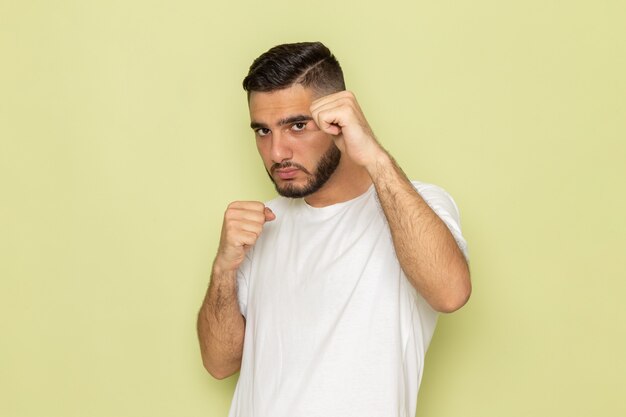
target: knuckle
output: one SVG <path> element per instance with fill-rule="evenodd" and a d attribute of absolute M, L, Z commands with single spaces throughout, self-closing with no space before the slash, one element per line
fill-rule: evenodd
<path fill-rule="evenodd" d="M 252 207 L 257 210 L 264 210 L 265 205 L 263 203 L 256 201 L 252 202 L 250 203 L 252 203 Z"/>
<path fill-rule="evenodd" d="M 262 202 L 256 201 L 241 201 L 236 203 L 238 204 L 234 207 L 239 209 L 256 211 L 264 208 L 264 204 Z"/>
<path fill-rule="evenodd" d="M 234 209 L 227 209 L 224 215 L 225 222 L 226 221 L 232 221 L 235 217 L 235 213 Z"/>
<path fill-rule="evenodd" d="M 251 232 L 249 232 L 244 235 L 242 239 L 245 244 L 248 245 L 254 245 L 254 244 L 256 241 L 258 236 L 255 234 Z"/>
<path fill-rule="evenodd" d="M 238 229 L 236 225 L 234 223 L 230 222 L 225 225 L 224 229 L 227 237 L 231 237 L 236 233 Z"/>

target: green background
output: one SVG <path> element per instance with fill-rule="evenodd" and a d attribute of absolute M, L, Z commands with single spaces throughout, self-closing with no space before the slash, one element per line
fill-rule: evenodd
<path fill-rule="evenodd" d="M 277 43 L 321 39 L 335 52 L 344 68 L 349 88 L 354 91 L 380 140 L 412 178 L 441 185 L 453 195 L 461 211 L 464 233 L 470 245 L 474 292 L 466 308 L 442 318 L 428 353 L 417 416 L 626 416 L 626 307 L 626 220 L 626 144 L 626 3 L 622 1 L 383 1 L 250 2 L 173 1 L 0 1 L 0 415 L 8 417 L 63 416 L 226 416 L 236 378 L 215 382 L 202 368 L 195 332 L 196 314 L 207 285 L 225 206 L 235 199 L 268 200 L 274 195 L 254 146 L 241 81 L 254 57 Z"/>

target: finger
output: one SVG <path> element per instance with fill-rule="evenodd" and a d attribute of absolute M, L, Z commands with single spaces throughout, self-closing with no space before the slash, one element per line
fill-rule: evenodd
<path fill-rule="evenodd" d="M 255 201 L 237 201 L 229 203 L 224 215 L 225 221 L 232 220 L 245 219 L 265 223 L 265 217 L 264 212 L 265 206 L 263 203 Z"/>
<path fill-rule="evenodd" d="M 246 221 L 255 222 L 261 224 L 265 223 L 265 217 L 264 210 L 260 211 L 245 209 L 229 209 L 227 213 L 227 220 L 242 221 Z"/>
<path fill-rule="evenodd" d="M 235 209 L 236 217 L 237 219 L 255 222 L 261 224 L 261 225 L 268 221 L 272 221 L 277 217 L 269 207 L 264 207 L 263 211 L 259 212 L 250 210 L 241 210 Z"/>
<path fill-rule="evenodd" d="M 237 233 L 242 232 L 246 232 L 255 234 L 258 237 L 262 232 L 263 228 L 263 224 L 262 224 L 255 222 L 247 222 L 243 221 L 236 223 L 236 225 Z"/>
<path fill-rule="evenodd" d="M 253 246 L 256 242 L 258 238 L 258 235 L 254 233 L 245 231 L 242 231 L 239 235 L 238 233 L 237 240 L 238 246 Z"/>
<path fill-rule="evenodd" d="M 324 96 L 317 99 L 312 102 L 311 107 L 316 109 L 323 106 L 333 103 L 344 102 L 355 102 L 356 99 L 353 93 L 349 91 L 342 91 L 335 93 Z"/>
<path fill-rule="evenodd" d="M 312 114 L 316 114 L 325 111 L 329 110 L 338 109 L 345 105 L 342 99 L 327 99 L 321 102 L 315 102 L 310 106 L 310 110 Z"/>
<path fill-rule="evenodd" d="M 344 124 L 344 119 L 342 119 L 341 110 L 323 110 L 314 115 L 314 117 L 319 128 L 325 132 L 334 135 L 339 135 Z"/>
<path fill-rule="evenodd" d="M 342 131 L 341 127 L 335 124 L 330 123 L 332 124 L 325 123 L 324 127 L 319 128 L 330 135 L 336 136 L 340 135 Z"/>
<path fill-rule="evenodd" d="M 236 219 L 234 220 L 229 220 L 224 224 L 223 229 L 223 234 L 227 243 L 237 246 L 241 244 L 241 236 L 244 234 L 251 233 L 257 236 L 261 233 L 263 228 L 263 224 L 257 222 L 241 220 Z"/>
<path fill-rule="evenodd" d="M 265 217 L 265 221 L 272 221 L 276 219 L 276 215 L 274 213 L 269 207 L 265 207 L 264 213 Z"/>
<path fill-rule="evenodd" d="M 252 210 L 254 211 L 263 212 L 265 206 L 264 203 L 257 201 L 234 201 L 229 204 L 227 208 Z"/>

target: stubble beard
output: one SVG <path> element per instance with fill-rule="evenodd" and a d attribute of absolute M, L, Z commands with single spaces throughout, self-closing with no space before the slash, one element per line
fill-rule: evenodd
<path fill-rule="evenodd" d="M 275 188 L 279 195 L 290 198 L 300 198 L 308 196 L 316 192 L 322 188 L 334 172 L 339 164 L 341 157 L 341 151 L 333 142 L 328 150 L 321 157 L 316 167 L 314 174 L 310 176 L 306 184 L 299 187 L 288 182 L 281 187 L 277 183 L 269 172 L 267 173 L 275 186 Z M 308 172 L 305 168 L 298 164 L 287 161 L 283 163 L 272 166 L 272 170 L 289 167 L 297 167 L 307 174 Z"/>

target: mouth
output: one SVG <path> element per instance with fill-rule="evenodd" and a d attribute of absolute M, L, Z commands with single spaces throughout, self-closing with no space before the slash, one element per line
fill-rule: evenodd
<path fill-rule="evenodd" d="M 294 167 L 287 167 L 289 168 L 278 169 L 274 170 L 275 175 L 282 180 L 290 180 L 295 178 L 298 173 L 299 169 Z"/>

